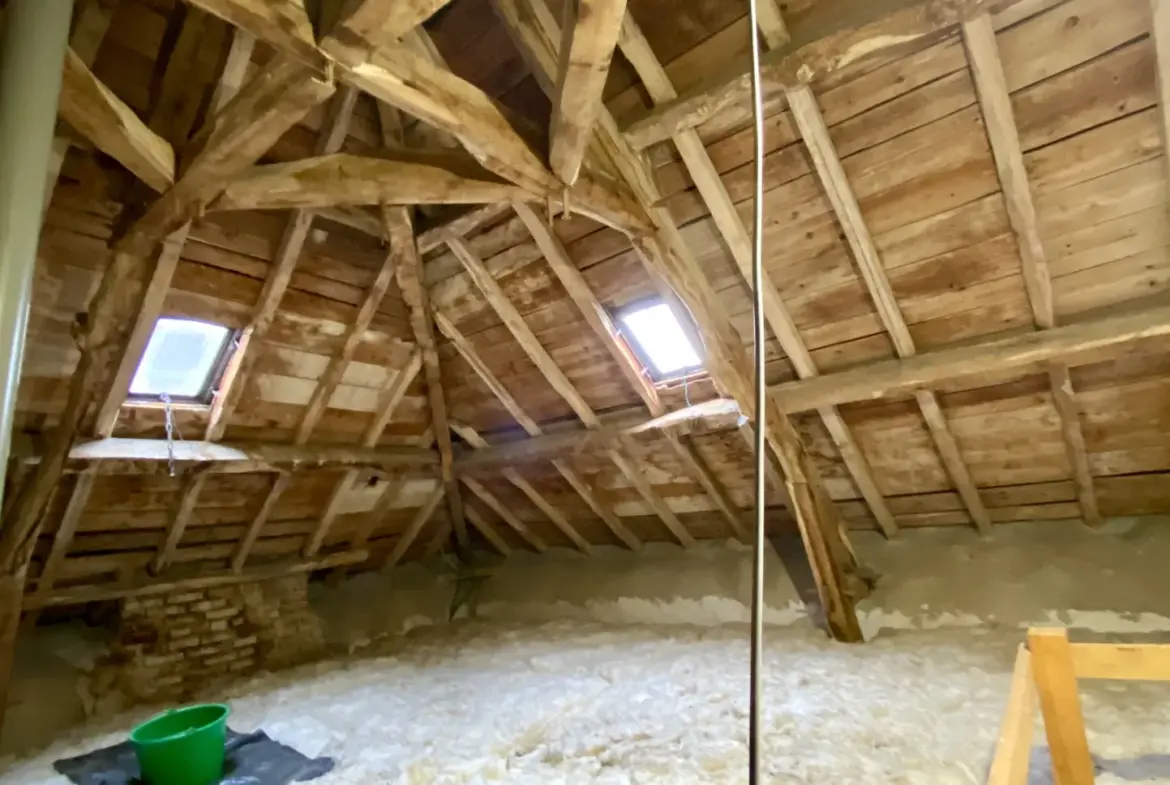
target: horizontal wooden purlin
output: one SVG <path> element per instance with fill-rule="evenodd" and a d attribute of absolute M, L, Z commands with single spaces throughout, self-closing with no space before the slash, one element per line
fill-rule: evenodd
<path fill-rule="evenodd" d="M 740 414 L 736 403 L 727 399 L 717 399 L 648 419 L 641 407 L 600 415 L 601 427 L 595 429 L 547 427 L 545 434 L 463 454 L 456 459 L 454 466 L 457 477 L 489 473 L 518 464 L 543 462 L 612 449 L 625 437 L 637 434 L 651 433 L 681 435 L 700 427 L 707 432 L 736 427 Z"/>
<path fill-rule="evenodd" d="M 503 181 L 462 156 L 454 157 L 444 154 L 392 159 L 340 153 L 284 163 L 252 167 L 230 184 L 219 199 L 210 206 L 210 210 L 315 208 L 324 206 L 445 204 L 484 204 L 527 195 L 520 187 Z"/>
<path fill-rule="evenodd" d="M 1120 352 L 1133 341 L 1170 335 L 1170 306 L 1160 297 L 1160 305 L 1038 332 L 1016 333 L 968 345 L 922 353 L 906 359 L 881 361 L 817 377 L 773 386 L 770 391 L 773 399 L 784 412 L 796 412 L 882 397 L 894 393 L 930 387 L 942 381 L 976 379 L 989 373 L 1028 369 L 1043 370 L 1043 363 L 1059 359 L 1076 366 L 1078 355 L 1093 353 L 1094 361 L 1106 354 Z"/>
<path fill-rule="evenodd" d="M 808 84 L 865 59 L 898 55 L 950 34 L 956 25 L 988 9 L 996 0 L 850 0 L 844 3 L 824 4 L 813 9 L 804 24 L 793 28 L 790 42 L 764 55 L 761 61 L 761 77 L 767 100 L 778 97 L 787 89 Z M 735 67 L 675 100 L 660 105 L 625 129 L 624 134 L 630 145 L 640 150 L 701 124 L 729 108 L 746 105 L 751 95 L 751 63 L 740 62 Z"/>
<path fill-rule="evenodd" d="M 45 593 L 27 593 L 22 604 L 23 609 L 82 604 L 92 602 L 169 593 L 175 591 L 199 589 L 269 580 L 289 575 L 362 563 L 370 557 L 368 551 L 361 549 L 341 552 L 310 561 L 289 563 L 254 568 L 237 573 L 227 569 L 217 574 L 204 574 L 186 578 L 157 580 L 144 573 L 141 581 L 124 585 L 113 583 L 104 585 L 69 587 Z"/>
<path fill-rule="evenodd" d="M 301 446 L 256 442 L 221 443 L 202 441 L 178 441 L 171 444 L 161 439 L 109 438 L 74 444 L 69 453 L 69 469 L 76 469 L 80 465 L 98 463 L 97 473 L 137 473 L 150 470 L 151 465 L 167 465 L 172 459 L 179 464 L 208 464 L 210 473 L 234 473 L 275 470 L 279 468 L 360 467 L 411 472 L 430 475 L 439 472 L 438 452 L 422 448 L 390 446 L 368 448 L 326 444 Z M 39 448 L 31 439 L 18 437 L 13 440 L 12 455 L 25 463 L 38 463 L 40 456 Z"/>

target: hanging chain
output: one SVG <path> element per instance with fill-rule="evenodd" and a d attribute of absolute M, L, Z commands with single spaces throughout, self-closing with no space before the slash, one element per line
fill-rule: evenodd
<path fill-rule="evenodd" d="M 175 477 L 176 475 L 174 452 L 174 431 L 175 431 L 173 410 L 171 404 L 171 399 L 168 394 L 164 393 L 160 395 L 160 399 L 164 405 L 165 428 L 168 458 L 168 468 L 170 477 Z"/>

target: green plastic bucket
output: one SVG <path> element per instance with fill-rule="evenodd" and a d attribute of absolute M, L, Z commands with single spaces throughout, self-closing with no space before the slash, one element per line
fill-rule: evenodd
<path fill-rule="evenodd" d="M 154 717 L 133 729 L 130 736 L 144 780 L 151 785 L 212 785 L 222 777 L 225 751 L 226 719 L 230 710 L 228 706 L 221 704 L 201 704 L 167 711 Z"/>

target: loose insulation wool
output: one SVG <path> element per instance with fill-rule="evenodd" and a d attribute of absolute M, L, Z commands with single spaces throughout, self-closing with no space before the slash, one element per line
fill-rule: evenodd
<path fill-rule="evenodd" d="M 747 628 L 612 626 L 583 622 L 510 625 L 467 622 L 443 629 L 422 630 L 360 658 L 257 677 L 225 697 L 234 707 L 232 726 L 242 731 L 259 728 L 310 756 L 328 755 L 339 759 L 336 770 L 317 782 L 326 785 L 486 784 L 713 785 L 747 782 Z M 943 630 L 894 633 L 863 645 L 836 645 L 809 628 L 768 632 L 766 667 L 766 763 L 771 782 L 964 785 L 984 782 L 1007 692 L 1012 659 L 1023 632 L 1016 630 Z M 1097 779 L 1102 785 L 1133 780 L 1170 783 L 1170 763 L 1155 756 L 1169 751 L 1170 686 L 1157 684 L 1109 682 L 1084 685 L 1082 691 L 1091 746 L 1096 755 L 1123 764 Z M 30 759 L 7 763 L 0 784 L 64 785 L 49 767 L 52 760 L 116 741 L 145 711 L 84 728 Z M 1047 771 L 1036 771 L 1033 783 L 1049 782 Z"/>

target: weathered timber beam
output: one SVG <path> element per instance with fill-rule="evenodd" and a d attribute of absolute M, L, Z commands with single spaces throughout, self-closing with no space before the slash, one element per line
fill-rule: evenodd
<path fill-rule="evenodd" d="M 173 501 L 164 542 L 147 570 L 155 575 L 161 574 L 170 564 L 193 515 L 195 506 L 207 477 L 206 472 L 197 469 L 187 476 L 179 493 Z"/>
<path fill-rule="evenodd" d="M 113 11 L 116 7 L 117 0 L 85 0 L 76 15 L 69 43 L 70 50 L 75 53 L 87 68 L 93 65 L 100 45 L 108 30 Z M 59 135 L 54 137 L 47 174 L 47 185 L 45 193 L 45 208 L 50 204 L 64 160 L 72 141 L 69 135 Z"/>
<path fill-rule="evenodd" d="M 191 4 L 249 33 L 280 51 L 289 53 L 319 72 L 323 72 L 329 65 L 329 59 L 319 49 L 316 42 L 312 23 L 305 8 L 305 0 L 187 0 Z"/>
<path fill-rule="evenodd" d="M 1018 370 L 1022 373 L 1045 371 L 1047 363 L 1058 359 L 1075 366 L 1079 356 L 1092 353 L 1093 361 L 1122 352 L 1127 345 L 1139 340 L 1170 336 L 1170 308 L 1163 298 L 1156 298 L 1159 304 L 1040 332 L 1013 333 L 968 345 L 935 350 L 904 359 L 874 362 L 815 378 L 776 385 L 771 388 L 771 399 L 786 412 L 800 412 L 823 406 L 870 400 L 950 381 L 976 380 L 987 374 Z"/>
<path fill-rule="evenodd" d="M 576 180 L 602 104 L 602 93 L 626 8 L 626 0 L 570 0 L 564 4 L 566 15 L 562 22 L 565 32 L 561 47 L 550 129 L 550 165 L 554 173 L 567 185 L 572 185 Z"/>
<path fill-rule="evenodd" d="M 321 48 L 342 63 L 353 64 L 364 62 L 381 43 L 398 39 L 425 21 L 450 2 L 450 0 L 352 0 L 343 6 L 339 20 L 321 41 Z"/>
<path fill-rule="evenodd" d="M 446 486 L 440 482 L 416 513 L 405 531 L 401 533 L 393 549 L 382 564 L 383 568 L 392 568 L 399 562 L 416 539 L 425 525 L 432 517 L 446 492 Z"/>
<path fill-rule="evenodd" d="M 292 476 L 290 472 L 283 471 L 274 473 L 273 482 L 269 489 L 261 506 L 250 523 L 244 536 L 239 542 L 233 555 L 231 565 L 232 572 L 237 575 L 243 572 L 248 557 L 258 537 L 261 530 L 271 515 L 281 496 L 291 482 Z"/>
<path fill-rule="evenodd" d="M 372 211 L 358 207 L 319 207 L 314 210 L 318 219 L 329 221 L 358 231 L 373 237 L 382 238 L 382 229 L 380 220 Z"/>
<path fill-rule="evenodd" d="M 424 254 L 445 245 L 446 237 L 453 236 L 464 237 L 485 225 L 507 214 L 510 210 L 510 204 L 502 202 L 494 204 L 487 204 L 470 209 L 449 219 L 423 229 L 416 238 L 419 252 Z"/>
<path fill-rule="evenodd" d="M 789 90 L 787 94 L 790 110 L 812 160 L 816 172 L 846 238 L 873 304 L 899 356 L 905 358 L 917 352 L 907 323 L 901 311 L 874 241 L 811 88 L 806 85 Z M 928 390 L 918 390 L 916 398 L 941 462 L 968 510 L 977 529 L 984 535 L 991 534 L 991 520 L 935 394 Z"/>
<path fill-rule="evenodd" d="M 165 467 L 172 458 L 177 463 L 212 464 L 211 472 L 238 472 L 270 470 L 274 467 L 310 468 L 327 466 L 342 467 L 350 466 L 390 470 L 404 470 L 433 475 L 438 470 L 439 460 L 435 451 L 418 447 L 383 446 L 375 447 L 355 447 L 327 444 L 308 446 L 259 442 L 216 443 L 203 441 L 177 441 L 169 445 L 166 439 L 109 438 L 73 444 L 67 456 L 68 460 L 77 464 L 95 464 L 96 473 L 106 473 L 101 466 L 107 462 L 133 464 L 156 464 Z M 13 444 L 13 457 L 30 464 L 42 462 L 47 452 L 34 443 L 21 440 Z"/>
<path fill-rule="evenodd" d="M 533 438 L 542 434 L 541 428 L 524 410 L 503 384 L 481 359 L 471 342 L 447 319 L 436 312 L 436 322 L 458 352 L 526 433 Z M 613 511 L 601 503 L 590 484 L 565 460 L 553 460 L 554 467 L 586 503 L 622 542 L 634 551 L 641 547 L 641 542 L 620 520 Z"/>
<path fill-rule="evenodd" d="M 533 532 L 505 505 L 480 482 L 473 478 L 463 478 L 463 484 L 485 505 L 495 513 L 537 552 L 542 553 L 546 551 L 548 546 L 538 535 Z"/>
<path fill-rule="evenodd" d="M 43 597 L 50 593 L 81 521 L 81 517 L 87 505 L 97 476 L 91 472 L 84 472 L 76 476 L 74 484 L 70 491 L 69 500 L 56 530 L 50 552 L 44 563 L 36 583 L 34 593 Z"/>
<path fill-rule="evenodd" d="M 697 132 L 690 129 L 675 134 L 672 139 L 716 226 L 724 240 L 745 282 L 750 288 L 752 277 L 751 238 L 729 193 Z M 886 536 L 894 536 L 899 528 L 882 495 L 870 467 L 847 424 L 835 408 L 827 407 L 819 413 L 858 488 Z M 767 322 L 800 378 L 815 377 L 819 372 L 790 312 L 766 270 L 763 277 L 764 309 Z M 677 94 L 665 70 L 634 20 L 628 16 L 622 30 L 621 48 L 656 103 L 672 100 Z M 783 45 L 788 33 L 777 10 L 771 18 L 766 36 L 771 47 Z M 773 1 L 760 4 L 776 10 Z"/>
<path fill-rule="evenodd" d="M 269 580 L 299 573 L 308 572 L 361 563 L 370 558 L 367 550 L 356 550 L 334 554 L 309 562 L 298 562 L 254 568 L 237 573 L 229 571 L 220 574 L 204 575 L 179 579 L 158 580 L 145 575 L 130 585 L 117 584 L 113 585 L 80 586 L 57 590 L 47 595 L 34 594 L 26 596 L 23 605 L 26 610 L 45 607 L 82 604 L 99 601 L 164 594 L 179 591 Z"/>
<path fill-rule="evenodd" d="M 787 89 L 809 83 L 866 59 L 895 56 L 951 34 L 955 26 L 991 7 L 995 0 L 849 0 L 814 8 L 801 26 L 792 30 L 790 42 L 764 55 L 761 61 L 761 77 L 767 98 Z M 678 98 L 660 106 L 625 128 L 625 137 L 638 150 L 669 139 L 673 134 L 699 125 L 726 109 L 748 103 L 751 91 L 750 63 L 743 61 Z"/>
<path fill-rule="evenodd" d="M 1050 273 L 1037 219 L 1021 145 L 993 26 L 989 14 L 983 14 L 963 23 L 963 38 L 1007 210 L 1009 221 L 1016 236 L 1021 262 L 1021 270 L 1036 327 L 1042 330 L 1052 328 L 1056 322 Z M 1062 436 L 1085 522 L 1095 528 L 1104 524 L 1097 502 L 1077 402 L 1067 366 L 1056 364 L 1049 372 L 1053 404 L 1060 418 Z M 1157 7 L 1164 4 L 1155 1 L 1155 19 L 1158 14 Z"/>
<path fill-rule="evenodd" d="M 162 243 L 128 343 L 115 373 L 102 393 L 93 436 L 105 437 L 112 434 L 134 374 L 137 370 L 161 312 L 190 229 L 189 222 L 168 235 Z M 211 106 L 212 115 L 222 111 L 227 102 L 238 93 L 247 72 L 255 42 L 249 34 L 237 31 L 234 36 L 224 68 L 217 83 Z M 178 43 L 163 78 L 163 94 L 151 120 L 153 126 L 173 125 L 167 107 L 172 106 L 169 91 L 177 93 L 190 88 L 185 79 L 176 78 L 174 74 L 187 68 L 187 60 L 177 57 Z M 181 42 L 191 29 L 202 26 L 188 14 L 180 34 Z M 186 128 L 176 128 L 174 132 L 185 137 Z"/>
<path fill-rule="evenodd" d="M 164 191 L 173 185 L 175 177 L 175 154 L 171 145 L 148 127 L 135 113 L 91 72 L 79 54 L 69 50 L 66 54 L 58 113 L 63 119 L 99 150 L 115 159 L 158 193 Z"/>
<path fill-rule="evenodd" d="M 1154 43 L 1156 62 L 1155 68 L 1159 111 L 1164 153 L 1163 157 L 1167 167 L 1167 174 L 1170 178 L 1170 5 L 1163 0 L 1150 0 L 1151 14 L 1151 37 Z"/>
<path fill-rule="evenodd" d="M 254 348 L 264 337 L 272 323 L 289 284 L 312 225 L 314 213 L 307 210 L 294 210 L 289 217 L 272 261 L 272 269 L 266 278 L 247 325 L 239 336 L 236 350 L 215 394 L 208 419 L 206 437 L 210 442 L 221 438 L 232 413 L 238 404 L 259 357 Z M 331 101 L 317 139 L 316 153 L 329 154 L 339 150 L 347 135 L 358 93 L 355 89 L 343 87 Z"/>
<path fill-rule="evenodd" d="M 285 131 L 335 90 L 332 82 L 317 80 L 305 67 L 278 55 L 217 114 L 191 143 L 190 162 L 173 186 L 150 206 L 112 246 L 110 259 L 88 310 L 86 323 L 79 331 L 80 358 L 70 384 L 67 402 L 57 423 L 51 446 L 15 504 L 13 517 L 0 533 L 0 564 L 13 569 L 30 554 L 46 504 L 61 475 L 72 444 L 79 433 L 93 433 L 96 417 L 95 400 L 118 368 L 132 338 L 133 325 L 150 280 L 153 256 L 161 239 L 198 215 L 222 189 L 228 180 L 270 148 Z"/>
<path fill-rule="evenodd" d="M 526 191 L 489 173 L 463 157 L 449 153 L 418 153 L 382 157 L 363 156 L 341 153 L 283 163 L 258 166 L 245 171 L 226 188 L 222 196 L 210 206 L 210 210 L 231 210 L 313 208 L 329 206 L 443 204 L 480 204 L 527 196 Z"/>

